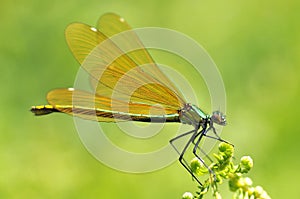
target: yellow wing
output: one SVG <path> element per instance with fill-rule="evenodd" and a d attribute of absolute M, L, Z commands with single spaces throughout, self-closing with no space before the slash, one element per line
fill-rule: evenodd
<path fill-rule="evenodd" d="M 140 104 L 128 103 L 121 101 L 95 95 L 85 91 L 80 90 L 68 89 L 62 88 L 64 89 L 57 89 L 50 91 L 47 95 L 47 99 L 50 105 L 41 107 L 33 107 L 32 111 L 38 115 L 42 115 L 57 111 L 65 113 L 86 119 L 90 120 L 94 120 L 104 122 L 130 121 L 128 120 L 136 121 L 145 121 L 150 122 L 152 118 L 158 122 L 166 121 L 171 122 L 179 122 L 179 115 L 177 110 L 165 108 L 160 106 L 152 106 L 145 104 Z"/>
<path fill-rule="evenodd" d="M 123 19 L 116 15 L 109 13 L 101 17 L 98 22 L 97 29 L 87 25 L 79 23 L 75 23 L 68 26 L 66 30 L 66 38 L 69 46 L 75 57 L 83 67 L 91 75 L 91 82 L 95 89 L 98 96 L 116 99 L 136 104 L 145 104 L 152 105 L 159 104 L 164 107 L 177 110 L 183 107 L 184 101 L 182 96 L 173 84 L 160 70 L 155 63 L 134 32 L 131 31 L 120 39 L 121 45 L 130 45 L 139 46 L 140 49 L 125 54 L 109 37 L 121 32 L 131 30 L 128 24 Z M 146 64 L 148 66 L 140 66 Z"/>

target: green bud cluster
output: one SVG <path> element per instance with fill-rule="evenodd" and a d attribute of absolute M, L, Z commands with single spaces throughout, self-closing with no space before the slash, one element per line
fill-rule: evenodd
<path fill-rule="evenodd" d="M 218 149 L 218 153 L 213 155 L 216 161 L 210 164 L 209 167 L 213 174 L 208 172 L 209 171 L 198 158 L 194 158 L 190 163 L 190 167 L 192 171 L 195 175 L 202 176 L 209 173 L 210 174 L 208 179 L 204 182 L 202 186 L 199 186 L 199 190 L 194 197 L 189 191 L 185 193 L 182 198 L 185 199 L 202 199 L 206 193 L 207 194 L 209 189 L 211 189 L 215 199 L 220 199 L 222 198 L 218 190 L 218 185 L 223 183 L 224 180 L 228 180 L 229 187 L 230 191 L 234 192 L 233 198 L 236 199 L 242 198 L 245 199 L 270 199 L 266 191 L 265 192 L 261 186 L 252 187 L 253 182 L 249 177 L 245 177 L 242 175 L 248 173 L 252 169 L 253 165 L 253 159 L 249 156 L 243 156 L 240 161 L 236 166 L 233 162 L 234 150 L 234 146 L 224 142 L 220 142 Z"/>

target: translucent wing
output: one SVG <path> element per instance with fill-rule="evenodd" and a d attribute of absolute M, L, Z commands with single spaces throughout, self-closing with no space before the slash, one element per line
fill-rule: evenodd
<path fill-rule="evenodd" d="M 52 105 L 57 111 L 62 112 L 86 119 L 93 120 L 108 122 L 113 122 L 125 120 L 144 121 L 148 121 L 152 117 L 159 117 L 164 118 L 170 116 L 169 120 L 174 122 L 178 122 L 178 111 L 172 109 L 168 109 L 158 106 L 151 106 L 144 104 L 134 104 L 132 103 L 128 104 L 125 102 L 95 95 L 85 91 L 63 88 L 65 89 L 58 89 L 50 91 L 47 95 L 47 99 L 50 105 Z"/>
<path fill-rule="evenodd" d="M 66 30 L 66 37 L 70 48 L 76 58 L 88 72 L 91 76 L 92 83 L 95 87 L 97 95 L 104 97 L 118 99 L 128 102 L 153 105 L 159 104 L 167 108 L 178 109 L 182 107 L 184 103 L 183 98 L 164 74 L 159 69 L 155 64 L 151 57 L 145 49 L 131 52 L 126 54 L 111 40 L 102 32 L 94 28 L 84 24 L 78 23 L 73 23 Z M 102 29 L 109 31 L 105 34 L 112 34 L 122 30 L 127 30 L 130 28 L 125 21 L 120 19 L 117 15 L 111 14 L 107 14 L 100 18 L 98 25 L 100 28 L 103 21 L 109 21 L 106 26 L 104 23 Z M 132 31 L 128 40 L 128 35 L 121 41 L 126 44 L 133 43 L 142 45 L 136 36 Z M 113 29 L 111 25 L 121 27 L 118 29 Z M 141 64 L 149 64 L 146 66 L 138 66 Z M 114 91 L 116 95 L 112 96 Z M 113 31 L 109 32 L 110 28 Z"/>
<path fill-rule="evenodd" d="M 113 13 L 109 13 L 102 15 L 99 19 L 97 23 L 97 29 L 101 32 L 108 37 L 111 37 L 126 31 L 126 33 L 119 36 L 121 41 L 118 41 L 127 49 L 137 49 L 127 54 L 138 66 L 146 64 L 150 66 L 149 67 L 142 69 L 156 79 L 159 82 L 175 91 L 176 91 L 177 95 L 181 95 L 174 84 L 172 83 L 158 67 L 153 59 L 136 34 L 132 29 L 128 23 L 121 17 Z"/>

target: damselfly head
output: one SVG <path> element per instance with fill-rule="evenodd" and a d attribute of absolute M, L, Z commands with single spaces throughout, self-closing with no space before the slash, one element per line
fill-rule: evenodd
<path fill-rule="evenodd" d="M 211 118 L 210 118 L 212 122 L 217 124 L 220 125 L 225 126 L 226 124 L 226 117 L 222 112 L 218 111 L 214 111 L 212 114 Z"/>

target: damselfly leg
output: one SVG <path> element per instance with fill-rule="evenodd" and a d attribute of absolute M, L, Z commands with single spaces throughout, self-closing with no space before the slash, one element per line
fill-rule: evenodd
<path fill-rule="evenodd" d="M 188 132 L 180 135 L 174 138 L 169 141 L 172 146 L 180 156 L 179 157 L 179 161 L 188 172 L 192 175 L 193 179 L 195 179 L 202 187 L 202 184 L 198 178 L 195 175 L 192 171 L 189 165 L 185 159 L 184 160 L 184 155 L 186 151 L 190 145 L 201 132 L 198 133 L 196 128 L 193 130 Z M 185 136 L 190 135 L 188 134 L 192 134 L 192 135 L 186 144 L 181 152 L 179 152 L 179 151 L 175 145 L 174 146 L 174 141 Z"/>
<path fill-rule="evenodd" d="M 216 180 L 216 176 L 214 172 L 211 169 L 199 155 L 198 153 L 199 151 L 212 163 L 213 161 L 209 156 L 200 146 L 201 141 L 203 137 L 204 136 L 218 141 L 227 143 L 233 146 L 233 145 L 224 140 L 220 138 L 216 132 L 215 128 L 212 126 L 208 128 L 202 128 L 199 132 L 197 128 L 195 129 L 182 134 L 170 140 L 171 145 L 180 156 L 179 157 L 179 161 L 183 166 L 202 187 L 202 184 L 198 178 L 196 176 L 191 169 L 190 164 L 185 160 L 184 156 L 191 144 L 195 144 L 192 151 L 194 155 L 207 169 L 209 173 L 213 176 L 214 180 Z M 188 141 L 187 142 L 184 146 L 184 147 L 181 151 L 175 146 L 174 141 L 189 135 L 192 134 Z M 212 130 L 216 137 L 208 135 L 206 134 L 211 130 Z"/>

